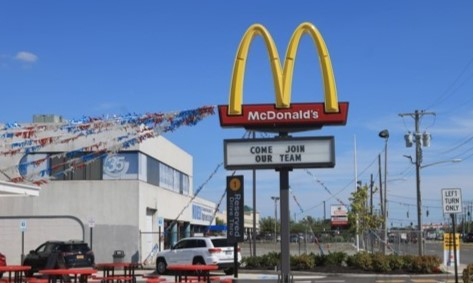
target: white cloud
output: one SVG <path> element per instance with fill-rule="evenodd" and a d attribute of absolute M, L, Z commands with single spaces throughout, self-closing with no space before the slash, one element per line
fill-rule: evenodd
<path fill-rule="evenodd" d="M 16 54 L 15 59 L 21 61 L 29 63 L 33 63 L 37 61 L 38 60 L 38 56 L 30 52 L 22 51 L 21 51 Z"/>

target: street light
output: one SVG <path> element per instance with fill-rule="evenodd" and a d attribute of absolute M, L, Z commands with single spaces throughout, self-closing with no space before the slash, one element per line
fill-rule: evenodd
<path fill-rule="evenodd" d="M 383 238 L 384 242 L 383 249 L 383 253 L 386 254 L 387 252 L 387 244 L 388 240 L 387 231 L 387 147 L 389 136 L 389 131 L 386 129 L 383 130 L 379 132 L 379 137 L 384 139 L 385 141 L 385 155 L 384 174 L 384 201 L 383 199 L 384 204 L 384 208 L 383 219 L 384 217 L 383 225 L 384 233 Z"/>
<path fill-rule="evenodd" d="M 275 196 L 271 196 L 271 199 L 274 201 L 275 205 L 275 225 L 274 229 L 275 233 L 275 240 L 277 243 L 277 202 L 279 201 L 280 197 Z"/>
<path fill-rule="evenodd" d="M 417 207 L 418 229 L 418 255 L 423 257 L 424 253 L 423 240 L 422 215 L 422 202 L 421 198 L 420 177 L 420 169 L 421 169 L 439 164 L 452 162 L 453 163 L 461 162 L 463 159 L 455 159 L 439 161 L 423 165 L 421 165 L 422 161 L 422 150 L 420 145 L 421 143 L 420 139 L 416 139 L 416 158 L 414 162 L 412 157 L 407 155 L 403 156 L 410 159 L 411 163 L 416 165 L 416 181 L 417 203 Z"/>

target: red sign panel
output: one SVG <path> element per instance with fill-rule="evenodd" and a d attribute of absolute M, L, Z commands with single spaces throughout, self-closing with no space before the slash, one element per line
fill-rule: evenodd
<path fill-rule="evenodd" d="M 318 129 L 325 125 L 345 125 L 347 120 L 348 106 L 348 102 L 339 102 L 339 112 L 335 113 L 326 113 L 324 110 L 324 103 L 292 103 L 289 108 L 278 108 L 273 104 L 258 104 L 242 105 L 242 115 L 228 115 L 228 105 L 218 105 L 221 127 L 243 127 L 249 129 L 259 129 L 279 131 L 286 131 L 291 132 L 312 129 Z"/>

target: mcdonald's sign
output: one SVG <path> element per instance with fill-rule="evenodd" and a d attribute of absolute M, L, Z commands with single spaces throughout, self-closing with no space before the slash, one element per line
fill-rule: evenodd
<path fill-rule="evenodd" d="M 286 57 L 283 66 L 279 59 L 279 55 L 272 37 L 265 27 L 259 24 L 252 25 L 245 33 L 240 43 L 234 63 L 229 102 L 229 105 L 219 105 L 220 123 L 222 127 L 243 127 L 248 129 L 272 131 L 286 131 L 290 132 L 320 128 L 325 125 L 345 125 L 347 120 L 348 102 L 338 102 L 335 81 L 331 62 L 327 48 L 321 35 L 315 26 L 306 22 L 298 26 L 291 37 L 286 53 Z M 324 87 L 324 103 L 290 103 L 294 65 L 298 46 L 301 38 L 305 34 L 311 36 L 314 42 L 319 56 Z M 245 71 L 247 55 L 252 41 L 258 35 L 262 37 L 267 48 L 273 77 L 275 92 L 275 104 L 256 104 L 242 105 L 244 75 Z"/>

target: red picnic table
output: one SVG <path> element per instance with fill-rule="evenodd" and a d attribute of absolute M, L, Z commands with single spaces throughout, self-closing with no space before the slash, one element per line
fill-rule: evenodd
<path fill-rule="evenodd" d="M 64 282 L 64 278 L 72 277 L 74 283 L 80 282 L 84 283 L 88 282 L 88 278 L 93 274 L 97 272 L 95 269 L 86 269 L 73 268 L 69 269 L 51 269 L 39 270 L 38 273 L 44 275 L 48 277 L 48 283 L 54 283 L 58 281 L 60 282 Z"/>
<path fill-rule="evenodd" d="M 210 271 L 218 270 L 218 265 L 209 265 L 195 264 L 197 265 L 189 264 L 172 264 L 165 267 L 174 273 L 176 282 L 188 282 L 188 276 L 192 275 L 196 275 L 198 281 L 204 281 L 210 283 Z"/>
<path fill-rule="evenodd" d="M 110 282 L 119 281 L 124 282 L 135 283 L 136 281 L 135 271 L 138 266 L 138 263 L 122 262 L 117 262 L 113 263 L 99 263 L 95 265 L 97 269 L 103 271 L 103 278 L 98 277 L 95 279 L 100 279 L 104 282 Z M 123 272 L 118 273 L 117 270 L 123 270 Z"/>
<path fill-rule="evenodd" d="M 30 270 L 31 268 L 30 266 L 16 265 L 6 265 L 4 266 L 0 266 L 0 273 L 8 273 L 7 280 L 7 282 L 12 283 L 22 283 L 23 279 L 23 273 L 26 271 Z"/>

